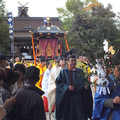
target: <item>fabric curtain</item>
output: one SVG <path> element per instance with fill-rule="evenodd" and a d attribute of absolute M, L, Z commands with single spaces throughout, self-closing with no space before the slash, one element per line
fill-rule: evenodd
<path fill-rule="evenodd" d="M 52 48 L 52 58 L 53 58 L 55 54 L 55 50 L 58 40 L 59 39 L 49 39 L 49 43 Z"/>
<path fill-rule="evenodd" d="M 45 51 L 48 41 L 48 39 L 40 39 L 39 41 L 43 51 L 42 54 L 43 55 L 46 57 L 47 57 Z"/>

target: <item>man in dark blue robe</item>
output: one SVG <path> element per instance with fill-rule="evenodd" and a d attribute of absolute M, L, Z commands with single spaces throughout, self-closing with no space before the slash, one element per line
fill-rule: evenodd
<path fill-rule="evenodd" d="M 84 82 L 85 77 L 82 70 L 78 68 L 74 67 L 76 66 L 76 56 L 74 55 L 69 55 L 68 58 L 68 67 L 61 70 L 61 71 L 57 78 L 56 82 L 57 86 L 56 91 L 56 120 L 86 120 L 89 118 L 91 118 L 92 114 L 93 103 L 91 90 L 89 86 L 87 85 L 85 85 L 85 80 Z"/>

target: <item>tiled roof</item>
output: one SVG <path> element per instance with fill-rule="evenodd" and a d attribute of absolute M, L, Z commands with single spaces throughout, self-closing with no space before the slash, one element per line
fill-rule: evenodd
<path fill-rule="evenodd" d="M 25 27 L 29 24 L 30 25 L 32 29 L 36 29 L 40 26 L 43 25 L 43 17 L 14 17 L 14 30 L 19 29 L 25 29 Z M 52 18 L 51 19 L 51 24 L 52 24 L 60 28 L 61 30 L 62 28 L 62 26 L 58 17 L 54 17 Z"/>

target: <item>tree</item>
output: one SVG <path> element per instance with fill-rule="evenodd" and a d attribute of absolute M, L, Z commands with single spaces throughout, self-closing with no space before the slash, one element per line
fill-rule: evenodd
<path fill-rule="evenodd" d="M 58 13 L 63 27 L 64 29 L 64 30 L 68 31 L 67 39 L 68 43 L 68 45 L 71 47 L 69 48 L 76 47 L 74 45 L 76 44 L 72 44 L 71 37 L 70 39 L 71 35 L 69 35 L 73 33 L 71 32 L 70 32 L 72 28 L 72 22 L 73 24 L 75 14 L 79 13 L 83 8 L 83 2 L 82 2 L 79 0 L 67 0 L 67 2 L 65 4 L 65 8 L 57 8 Z M 63 42 L 62 48 L 63 50 L 62 49 L 63 52 L 67 50 L 66 45 L 64 41 L 64 39 L 62 40 Z"/>
<path fill-rule="evenodd" d="M 11 40 L 9 40 L 9 27 L 7 23 L 7 16 L 6 12 L 5 3 L 4 1 L 0 1 L 0 53 L 2 53 L 7 55 L 9 53 Z"/>
<path fill-rule="evenodd" d="M 120 42 L 120 31 L 118 28 L 117 30 L 116 22 L 113 18 L 115 17 L 115 15 L 114 13 L 110 11 L 111 7 L 109 4 L 107 8 L 105 8 L 102 6 L 93 6 L 92 10 L 89 14 L 85 11 L 81 13 L 77 14 L 76 13 L 75 19 L 73 23 L 73 27 L 72 32 L 74 32 L 73 40 L 75 35 L 76 36 L 78 37 L 78 43 L 82 48 L 81 52 L 82 51 L 86 52 L 87 56 L 89 54 L 85 51 L 91 51 L 92 49 L 93 53 L 95 50 L 100 51 L 104 50 L 103 49 L 103 42 L 105 39 L 108 40 L 109 44 L 115 47 L 116 50 L 118 48 L 118 44 L 116 44 L 119 40 Z"/>

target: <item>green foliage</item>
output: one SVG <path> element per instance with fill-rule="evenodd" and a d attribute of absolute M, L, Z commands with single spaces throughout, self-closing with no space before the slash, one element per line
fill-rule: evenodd
<path fill-rule="evenodd" d="M 115 43 L 119 41 L 120 41 L 120 34 L 119 36 L 120 31 L 118 28 L 117 30 L 116 22 L 113 18 L 115 17 L 115 14 L 109 10 L 111 9 L 110 7 L 112 6 L 107 6 L 109 7 L 105 8 L 102 6 L 100 7 L 99 5 L 98 7 L 94 6 L 92 9 L 91 14 L 89 14 L 86 12 L 82 12 L 76 15 L 75 14 L 75 19 L 73 23 L 73 27 L 72 32 L 74 32 L 74 35 L 80 37 L 78 38 L 80 42 L 82 47 L 82 51 L 80 52 L 84 51 L 86 55 L 88 55 L 90 58 L 89 53 L 94 53 L 96 51 L 102 52 L 103 50 L 103 41 L 106 39 L 109 43 L 110 46 L 117 46 L 119 45 Z"/>
<path fill-rule="evenodd" d="M 66 5 L 66 9 L 71 13 L 74 15 L 75 15 L 75 14 L 80 12 L 81 9 L 82 11 L 83 6 L 83 2 L 82 2 L 79 0 L 67 0 Z"/>
<path fill-rule="evenodd" d="M 5 6 L 5 2 L 3 1 L 1 1 L 0 4 L 0 53 L 8 54 L 9 52 L 9 51 L 11 40 L 9 40 L 9 25 L 8 27 L 6 16 L 7 18 Z"/>
<path fill-rule="evenodd" d="M 78 44 L 76 40 L 76 42 L 72 39 L 73 37 L 71 36 L 74 36 L 74 33 L 71 32 L 72 28 L 72 26 L 74 19 L 75 14 L 80 13 L 83 8 L 83 2 L 82 2 L 79 0 L 67 0 L 66 5 L 65 3 L 65 8 L 57 8 L 58 13 L 61 20 L 62 25 L 64 29 L 64 30 L 69 31 L 67 37 L 68 44 L 70 48 L 74 48 L 72 47 L 76 48 L 77 47 L 76 44 Z M 64 39 L 62 40 L 63 46 L 62 45 L 63 51 L 62 49 L 63 53 L 67 50 L 66 45 Z"/>

